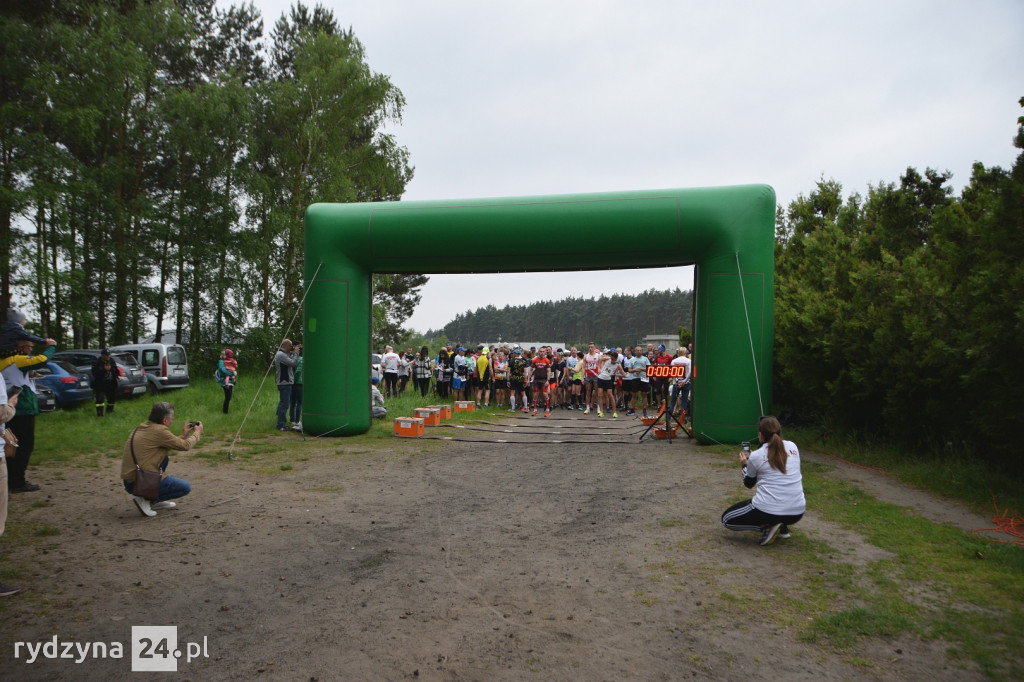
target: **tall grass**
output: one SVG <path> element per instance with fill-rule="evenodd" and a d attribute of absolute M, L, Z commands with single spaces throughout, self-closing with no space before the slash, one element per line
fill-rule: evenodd
<path fill-rule="evenodd" d="M 960 451 L 950 448 L 938 455 L 913 452 L 858 434 L 839 433 L 810 427 L 785 429 L 785 436 L 794 441 L 802 448 L 826 453 L 857 464 L 889 472 L 904 482 L 942 497 L 961 501 L 977 512 L 987 515 L 1006 511 L 1024 517 L 1024 476 L 1019 471 L 1008 474 L 1005 470 L 998 470 L 983 461 L 972 458 Z"/>
<path fill-rule="evenodd" d="M 84 455 L 83 465 L 96 465 L 99 456 L 120 457 L 126 440 L 134 427 L 146 420 L 154 403 L 164 400 L 175 405 L 175 418 L 171 432 L 180 433 L 187 421 L 196 420 L 204 422 L 204 442 L 232 440 L 241 427 L 240 437 L 244 439 L 262 438 L 276 433 L 276 410 L 279 393 L 271 375 L 260 387 L 260 378 L 244 379 L 236 386 L 227 416 L 222 412 L 223 390 L 214 379 L 193 376 L 189 387 L 120 400 L 116 403 L 114 412 L 98 419 L 91 400 L 74 407 L 40 415 L 36 421 L 36 448 L 31 460 L 37 464 L 53 461 L 65 461 Z M 413 417 L 415 408 L 446 402 L 451 405 L 452 399 L 444 401 L 431 392 L 423 398 L 411 385 L 401 395 L 387 400 L 388 417 L 374 420 L 367 436 L 374 439 L 389 438 L 393 435 L 393 418 L 403 416 Z M 508 413 L 493 406 L 476 412 L 453 414 L 454 424 L 496 417 Z"/>
<path fill-rule="evenodd" d="M 189 387 L 164 391 L 157 395 L 147 394 L 139 397 L 117 400 L 113 413 L 98 417 L 91 399 L 74 407 L 41 414 L 36 419 L 36 446 L 31 460 L 39 465 L 48 461 L 66 461 L 84 454 L 120 456 L 126 440 L 134 427 L 146 420 L 154 403 L 162 401 L 170 402 L 175 408 L 175 418 L 171 428 L 173 433 L 180 433 L 187 421 L 203 421 L 205 439 L 231 438 L 238 431 L 246 414 L 243 435 L 249 437 L 273 433 L 276 425 L 275 415 L 278 393 L 273 381 L 269 379 L 257 396 L 258 380 L 242 381 L 235 389 L 228 414 L 222 413 L 223 389 L 211 378 L 193 378 Z"/>

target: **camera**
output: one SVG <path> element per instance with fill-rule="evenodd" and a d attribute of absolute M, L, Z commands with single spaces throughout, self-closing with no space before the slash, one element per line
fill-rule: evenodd
<path fill-rule="evenodd" d="M 189 428 L 193 428 L 200 425 L 202 423 L 198 421 L 190 421 L 186 423 Z"/>

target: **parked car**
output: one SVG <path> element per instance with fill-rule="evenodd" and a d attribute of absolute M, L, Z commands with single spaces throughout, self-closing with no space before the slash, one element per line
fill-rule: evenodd
<path fill-rule="evenodd" d="M 46 384 L 36 383 L 36 392 L 35 390 L 38 405 L 40 412 L 51 412 L 55 410 L 57 406 L 57 400 L 53 391 Z"/>
<path fill-rule="evenodd" d="M 89 374 L 81 372 L 74 366 L 63 360 L 48 361 L 45 366 L 38 367 L 35 371 L 42 376 L 35 377 L 36 386 L 44 385 L 51 389 L 55 396 L 57 404 L 62 408 L 91 399 L 93 395 Z"/>
<path fill-rule="evenodd" d="M 147 383 L 145 373 L 134 354 L 115 351 L 111 353 L 119 372 L 118 397 L 124 397 L 143 394 L 147 392 Z M 93 378 L 91 372 L 93 364 L 101 355 L 101 349 L 76 349 L 59 351 L 54 354 L 53 359 L 65 361 L 76 367 L 78 371 L 86 373 L 92 384 Z"/>
<path fill-rule="evenodd" d="M 153 393 L 172 388 L 180 388 L 189 386 L 189 376 L 186 352 L 183 346 L 175 344 L 151 343 L 129 344 L 112 347 L 110 351 L 131 353 L 142 366 L 150 389 Z"/>

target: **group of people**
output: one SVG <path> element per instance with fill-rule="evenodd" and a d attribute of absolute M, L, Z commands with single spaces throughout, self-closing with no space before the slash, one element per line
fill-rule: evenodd
<path fill-rule="evenodd" d="M 592 341 L 583 353 L 573 346 L 567 351 L 546 346 L 524 349 L 517 344 L 496 347 L 479 344 L 471 354 L 464 346 L 448 343 L 433 359 L 426 345 L 415 355 L 411 348 L 399 355 L 388 345 L 381 360 L 386 396 L 400 395 L 407 382 L 401 378 L 411 376 L 424 397 L 430 389 L 431 378 L 440 397 L 474 401 L 478 406 L 489 407 L 492 396 L 496 405 L 537 415 L 542 406 L 545 416 L 550 416 L 552 407 L 582 410 L 585 415 L 595 410 L 599 418 L 608 412 L 615 419 L 620 408 L 630 415 L 667 401 L 667 410 L 680 416 L 688 411 L 692 374 L 691 347 L 681 347 L 673 355 L 663 346 L 600 348 Z M 798 447 L 791 441 L 781 439 L 781 423 L 773 416 L 764 416 L 757 422 L 759 447 L 752 452 L 746 442 L 740 456 L 744 486 L 757 489 L 753 497 L 730 506 L 720 517 L 725 529 L 760 532 L 759 544 L 763 546 L 791 537 L 790 526 L 800 521 L 806 509 Z M 374 418 L 388 414 L 377 376 L 372 378 L 371 403 Z M 653 366 L 683 367 L 674 377 L 648 377 L 647 368 Z"/>
<path fill-rule="evenodd" d="M 590 342 L 585 352 L 547 347 L 524 349 L 515 344 L 498 347 L 479 345 L 471 355 L 464 346 L 446 345 L 433 359 L 425 345 L 418 354 L 397 355 L 389 345 L 383 356 L 382 367 L 386 396 L 399 395 L 411 377 L 424 397 L 432 387 L 442 397 L 467 398 L 488 407 L 493 396 L 495 404 L 536 414 L 542 406 L 547 417 L 554 406 L 618 417 L 618 408 L 632 414 L 669 399 L 669 410 L 685 411 L 692 374 L 689 349 L 681 348 L 673 357 L 663 347 L 601 348 Z M 32 370 L 51 359 L 57 342 L 25 332 L 26 315 L 12 308 L 0 329 L 0 392 L 7 400 L 0 403 L 0 431 L 5 445 L 0 457 L 0 536 L 6 525 L 8 492 L 31 492 L 40 488 L 23 477 L 34 445 L 34 418 L 38 411 Z M 761 546 L 790 536 L 790 526 L 801 520 L 806 507 L 801 478 L 799 450 L 793 442 L 782 439 L 778 419 L 763 416 L 758 423 L 759 448 L 752 452 L 746 446 L 740 454 L 744 485 L 757 488 L 753 498 L 733 505 L 722 514 L 722 525 L 731 530 L 759 532 Z M 169 402 L 154 403 L 147 420 L 132 431 L 122 453 L 121 480 L 142 515 L 156 516 L 158 510 L 176 508 L 175 500 L 190 493 L 189 482 L 166 474 L 170 451 L 190 451 L 204 434 L 201 421 L 187 421 L 179 437 L 170 431 L 176 412 Z M 285 339 L 273 359 L 279 395 L 277 411 L 278 429 L 301 429 L 302 391 L 302 346 Z M 105 348 L 93 368 L 97 416 L 114 411 L 116 366 Z M 227 414 L 238 369 L 232 350 L 222 351 L 215 377 L 224 390 L 223 412 Z M 137 475 L 142 471 L 159 472 L 159 488 L 148 496 L 136 494 Z M 683 366 L 685 370 L 671 380 L 647 376 L 649 365 Z M 374 417 L 386 416 L 384 397 L 374 376 L 371 397 Z M 0 597 L 17 593 L 20 588 L 0 584 Z M 34 344 L 44 344 L 43 352 L 32 356 Z"/>
<path fill-rule="evenodd" d="M 463 346 L 449 343 L 433 357 L 426 345 L 417 354 L 410 348 L 400 354 L 387 345 L 380 361 L 384 387 L 382 398 L 401 395 L 411 377 L 417 390 L 425 397 L 433 385 L 440 399 L 469 400 L 487 409 L 493 397 L 496 406 L 537 414 L 542 407 L 546 417 L 554 408 L 577 409 L 602 417 L 607 413 L 617 419 L 619 409 L 632 416 L 638 409 L 646 416 L 647 409 L 660 407 L 662 401 L 669 401 L 669 408 L 678 416 L 687 413 L 692 371 L 691 348 L 682 346 L 673 355 L 662 345 L 601 348 L 592 341 L 583 352 L 574 346 L 567 350 L 548 346 L 525 349 L 516 344 L 498 346 L 478 344 L 473 352 Z M 683 366 L 679 376 L 670 378 L 648 376 L 647 368 L 652 365 Z"/>
<path fill-rule="evenodd" d="M 26 480 L 26 471 L 35 443 L 35 418 L 39 412 L 35 383 L 35 372 L 52 358 L 56 347 L 55 339 L 35 336 L 25 330 L 26 315 L 18 309 L 7 310 L 7 317 L 0 327 L 0 395 L 3 401 L 0 405 L 0 434 L 3 440 L 3 451 L 0 455 L 0 536 L 5 530 L 9 493 L 37 492 L 41 487 Z M 20 591 L 17 587 L 0 584 L 0 596 L 9 596 Z M 44 344 L 44 352 L 35 355 L 31 354 L 36 344 Z"/>

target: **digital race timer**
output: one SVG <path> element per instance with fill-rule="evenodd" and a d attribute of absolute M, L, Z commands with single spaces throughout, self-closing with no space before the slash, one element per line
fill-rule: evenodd
<path fill-rule="evenodd" d="M 650 378 L 682 378 L 686 376 L 687 367 L 683 365 L 649 365 L 646 369 L 646 375 Z"/>

